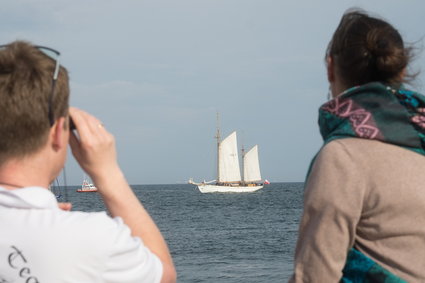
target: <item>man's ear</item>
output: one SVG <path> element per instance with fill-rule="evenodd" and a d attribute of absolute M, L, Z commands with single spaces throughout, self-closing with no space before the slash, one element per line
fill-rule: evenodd
<path fill-rule="evenodd" d="M 56 120 L 54 125 L 52 127 L 50 132 L 52 140 L 52 145 L 55 150 L 59 150 L 67 146 L 68 142 L 66 133 L 66 129 L 65 125 L 66 121 L 65 117 L 61 117 Z"/>
<path fill-rule="evenodd" d="M 327 74 L 328 80 L 330 83 L 334 82 L 335 78 L 334 62 L 332 56 L 328 56 L 326 60 L 327 68 Z"/>

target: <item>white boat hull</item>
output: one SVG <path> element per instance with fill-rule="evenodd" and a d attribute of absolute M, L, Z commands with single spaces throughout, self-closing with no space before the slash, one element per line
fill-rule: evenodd
<path fill-rule="evenodd" d="M 254 192 L 263 188 L 263 185 L 253 186 L 224 186 L 216 185 L 204 184 L 200 184 L 202 185 L 198 185 L 198 189 L 199 189 L 201 193 L 235 193 Z"/>

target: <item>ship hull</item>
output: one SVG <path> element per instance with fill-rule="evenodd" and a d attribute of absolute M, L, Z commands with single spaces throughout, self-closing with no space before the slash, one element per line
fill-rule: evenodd
<path fill-rule="evenodd" d="M 99 190 L 95 189 L 78 189 L 75 191 L 80 192 L 96 192 Z"/>
<path fill-rule="evenodd" d="M 203 185 L 198 185 L 198 188 L 201 193 L 241 193 L 254 192 L 263 188 L 263 185 L 249 186 L 222 186 L 218 185 L 202 184 Z"/>

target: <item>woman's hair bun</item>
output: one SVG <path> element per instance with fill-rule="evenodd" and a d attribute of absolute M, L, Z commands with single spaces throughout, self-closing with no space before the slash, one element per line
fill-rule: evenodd
<path fill-rule="evenodd" d="M 384 26 L 385 27 L 377 27 L 369 31 L 366 37 L 366 43 L 365 45 L 368 53 L 370 53 L 369 60 L 369 67 L 374 68 L 378 76 L 382 78 L 396 76 L 407 66 L 408 59 L 404 51 L 403 41 L 402 40 L 398 33 Z"/>
<path fill-rule="evenodd" d="M 411 57 L 409 48 L 405 48 L 401 35 L 395 28 L 385 21 L 368 15 L 364 12 L 359 10 L 350 10 L 348 13 L 344 14 L 338 27 L 333 36 L 328 48 L 327 56 L 332 56 L 342 78 L 348 87 L 362 84 L 374 81 L 380 81 L 388 83 L 401 83 L 402 77 L 401 75 L 408 64 Z"/>

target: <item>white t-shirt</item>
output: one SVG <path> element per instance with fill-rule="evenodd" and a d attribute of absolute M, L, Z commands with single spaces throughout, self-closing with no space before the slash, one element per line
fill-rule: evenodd
<path fill-rule="evenodd" d="M 58 207 L 57 201 L 54 195 L 46 189 L 38 187 L 31 187 L 14 190 L 7 190 L 0 187 L 0 283 L 19 282 L 35 283 L 82 282 L 160 282 L 163 269 L 161 261 L 148 248 L 144 246 L 140 238 L 132 237 L 130 229 L 124 224 L 120 218 L 111 218 L 104 212 L 91 213 L 62 211 Z"/>

